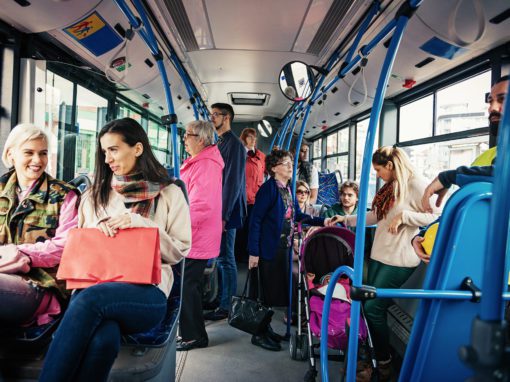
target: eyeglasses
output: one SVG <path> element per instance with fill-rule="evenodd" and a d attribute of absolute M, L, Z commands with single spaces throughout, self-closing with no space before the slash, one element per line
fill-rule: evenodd
<path fill-rule="evenodd" d="M 210 113 L 209 116 L 212 117 L 217 117 L 221 115 L 221 116 L 225 116 L 226 115 L 225 113 L 213 112 L 214 113 Z"/>
<path fill-rule="evenodd" d="M 292 163 L 293 165 L 292 161 L 283 161 L 285 162 L 281 162 L 277 164 L 278 165 L 276 166 L 281 165 L 289 167 L 292 167 Z"/>
<path fill-rule="evenodd" d="M 189 137 L 196 137 L 200 136 L 198 134 L 186 133 L 185 133 L 183 137 L 185 138 L 183 139 L 187 139 Z"/>
<path fill-rule="evenodd" d="M 310 193 L 310 191 L 301 189 L 298 189 L 296 192 L 296 194 L 299 194 L 306 195 Z"/>

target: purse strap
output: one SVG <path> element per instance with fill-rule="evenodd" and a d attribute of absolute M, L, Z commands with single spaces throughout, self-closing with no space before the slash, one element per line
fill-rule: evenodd
<path fill-rule="evenodd" d="M 260 270 L 258 266 L 256 267 L 257 273 L 257 285 L 258 289 L 257 302 L 262 303 L 262 289 L 260 275 Z M 242 299 L 247 297 L 247 291 L 251 274 L 254 269 L 250 269 L 252 270 L 248 270 L 246 279 L 242 295 Z"/>

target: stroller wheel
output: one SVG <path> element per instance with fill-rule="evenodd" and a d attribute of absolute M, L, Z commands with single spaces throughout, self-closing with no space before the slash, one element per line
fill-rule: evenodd
<path fill-rule="evenodd" d="M 309 354 L 308 337 L 304 334 L 298 335 L 296 331 L 291 336 L 289 344 L 289 350 L 291 359 L 296 360 L 303 361 L 309 358 Z"/>

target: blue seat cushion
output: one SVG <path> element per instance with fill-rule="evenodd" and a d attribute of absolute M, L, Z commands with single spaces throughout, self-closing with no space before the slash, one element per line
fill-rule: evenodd
<path fill-rule="evenodd" d="M 182 275 L 183 263 L 173 266 L 172 268 L 174 276 L 174 283 L 167 302 L 167 312 L 160 324 L 148 331 L 143 333 L 127 334 L 122 336 L 122 342 L 124 345 L 153 347 L 160 347 L 165 345 L 168 341 L 173 328 L 177 321 L 180 313 L 181 288 L 182 280 Z"/>
<path fill-rule="evenodd" d="M 331 206 L 338 202 L 338 191 L 339 187 L 337 178 L 335 173 L 319 173 L 319 188 L 318 193 L 317 204 L 323 204 Z"/>

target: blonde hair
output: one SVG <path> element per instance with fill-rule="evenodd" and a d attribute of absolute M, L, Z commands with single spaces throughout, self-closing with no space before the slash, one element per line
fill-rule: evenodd
<path fill-rule="evenodd" d="M 310 193 L 311 191 L 309 186 L 307 182 L 300 180 L 299 179 L 296 183 L 296 194 L 299 187 L 304 187 L 308 191 L 308 195 L 305 201 L 305 204 L 309 204 L 310 198 Z"/>
<path fill-rule="evenodd" d="M 393 173 L 395 182 L 394 187 L 394 192 L 395 200 L 397 204 L 404 200 L 408 193 L 408 182 L 414 175 L 414 169 L 407 155 L 403 150 L 393 146 L 383 146 L 375 151 L 372 157 L 372 163 L 377 165 L 384 166 L 391 162 L 393 166 Z"/>
<path fill-rule="evenodd" d="M 50 142 L 46 133 L 43 129 L 32 124 L 24 123 L 26 124 L 20 124 L 14 127 L 10 132 L 5 143 L 2 154 L 2 161 L 4 165 L 8 168 L 10 168 L 14 165 L 11 161 L 8 155 L 10 151 L 20 147 L 20 146 L 29 141 L 40 139 L 44 139 L 48 143 Z"/>

